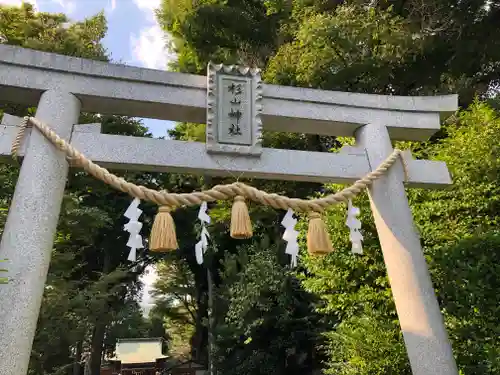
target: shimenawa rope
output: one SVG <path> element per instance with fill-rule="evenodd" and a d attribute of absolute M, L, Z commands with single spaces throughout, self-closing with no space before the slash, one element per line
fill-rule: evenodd
<path fill-rule="evenodd" d="M 401 150 L 396 150 L 373 171 L 368 173 L 365 177 L 339 192 L 319 199 L 305 200 L 267 193 L 239 182 L 226 185 L 218 185 L 209 190 L 184 194 L 176 194 L 154 190 L 128 182 L 94 163 L 59 136 L 47 125 L 35 118 L 25 117 L 22 122 L 20 130 L 15 139 L 12 146 L 12 155 L 16 160 L 26 128 L 31 125 L 35 127 L 59 150 L 65 153 L 69 163 L 82 168 L 91 175 L 111 186 L 136 198 L 153 202 L 161 206 L 153 224 L 149 246 L 150 250 L 160 252 L 178 249 L 175 224 L 169 211 L 177 207 L 184 206 L 199 205 L 203 202 L 209 202 L 234 198 L 231 220 L 231 228 L 230 233 L 233 238 L 245 239 L 252 236 L 252 226 L 245 198 L 279 209 L 309 212 L 309 223 L 307 237 L 308 252 L 315 255 L 331 253 L 333 249 L 326 225 L 321 218 L 320 213 L 330 206 L 343 202 L 347 202 L 354 197 L 380 177 L 401 157 L 407 179 L 407 167 Z"/>
<path fill-rule="evenodd" d="M 196 192 L 179 194 L 153 190 L 146 187 L 133 184 L 111 173 L 106 169 L 99 166 L 88 159 L 71 145 L 59 136 L 46 124 L 33 117 L 24 117 L 20 129 L 12 146 L 12 155 L 16 159 L 27 127 L 34 126 L 58 149 L 66 154 L 72 165 L 80 167 L 91 175 L 118 190 L 126 193 L 138 199 L 150 201 L 158 205 L 174 207 L 198 205 L 204 202 L 211 202 L 219 200 L 226 200 L 241 196 L 262 204 L 278 209 L 286 210 L 290 208 L 295 211 L 304 212 L 321 212 L 333 205 L 346 202 L 356 196 L 380 177 L 400 158 L 403 164 L 406 177 L 407 175 L 407 167 L 401 150 L 395 149 L 374 171 L 370 172 L 352 185 L 336 193 L 321 198 L 306 200 L 287 197 L 272 193 L 268 193 L 239 182 L 225 185 L 218 185 L 208 190 Z"/>

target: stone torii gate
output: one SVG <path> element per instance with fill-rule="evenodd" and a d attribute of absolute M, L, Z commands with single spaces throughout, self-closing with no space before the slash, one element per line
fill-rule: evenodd
<path fill-rule="evenodd" d="M 208 77 L 130 67 L 0 45 L 0 101 L 37 106 L 36 118 L 46 123 L 63 138 L 97 164 L 108 168 L 164 172 L 168 171 L 220 175 L 245 172 L 247 177 L 300 181 L 352 183 L 379 165 L 393 150 L 391 140 L 425 140 L 440 128 L 440 116 L 455 112 L 458 100 L 456 95 L 432 97 L 405 97 L 347 93 L 262 84 L 258 72 L 216 67 L 209 68 Z M 0 258 L 8 258 L 9 284 L 0 286 L 0 375 L 26 375 L 69 165 L 63 154 L 55 149 L 36 129 L 28 130 L 19 153 L 24 157 L 0 246 Z M 445 163 L 435 161 L 415 160 L 406 154 L 406 180 L 400 161 L 369 188 L 369 197 L 408 354 L 414 375 L 457 375 L 457 369 L 402 182 L 409 187 L 439 188 L 452 183 Z M 100 124 L 76 125 L 81 111 L 201 123 L 207 122 L 207 144 L 100 134 Z M 325 153 L 261 148 L 260 128 L 273 131 L 356 137 L 356 147 L 346 148 L 339 153 Z M 0 129 L 0 160 L 6 162 L 10 159 L 11 145 L 19 129 L 20 118 L 4 115 Z M 229 100 L 228 92 L 222 89 L 226 82 L 241 88 L 242 98 Z M 241 110 L 233 111 L 231 104 L 242 105 Z"/>

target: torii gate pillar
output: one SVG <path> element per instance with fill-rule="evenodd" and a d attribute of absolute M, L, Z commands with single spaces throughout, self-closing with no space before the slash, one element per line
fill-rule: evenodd
<path fill-rule="evenodd" d="M 405 177 L 401 162 L 398 161 L 384 176 L 374 182 L 368 190 L 372 210 L 397 311 L 413 375 L 458 375 L 457 369 L 440 310 L 415 226 L 403 183 Z M 379 124 L 369 124 L 360 128 L 356 133 L 357 144 L 365 149 L 372 168 L 378 165 L 394 151 L 386 126 Z"/>
<path fill-rule="evenodd" d="M 46 280 L 51 258 L 51 254 L 68 172 L 68 164 L 63 153 L 56 150 L 44 137 L 41 133 L 36 131 L 31 134 L 14 193 L 0 245 L 0 254 L 9 260 L 8 270 L 11 277 L 8 288 L 0 288 L 0 315 L 1 319 L 0 338 L 0 375 L 18 375 L 27 374 L 33 340 L 35 333 Z M 66 140 L 70 138 L 73 126 L 78 120 L 80 112 L 80 101 L 72 94 L 56 90 L 48 90 L 42 94 L 36 114 L 37 118 L 51 124 L 59 135 Z"/>

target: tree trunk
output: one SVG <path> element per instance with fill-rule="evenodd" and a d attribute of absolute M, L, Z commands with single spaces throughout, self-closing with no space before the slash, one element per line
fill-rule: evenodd
<path fill-rule="evenodd" d="M 100 375 L 101 363 L 101 358 L 106 328 L 106 323 L 102 320 L 98 320 L 95 324 L 92 337 L 91 348 L 91 375 Z"/>
<path fill-rule="evenodd" d="M 80 363 L 82 355 L 83 345 L 83 340 L 77 342 L 76 346 L 76 350 L 75 357 L 73 365 L 73 375 L 80 375 L 81 371 L 81 365 Z"/>
<path fill-rule="evenodd" d="M 202 364 L 208 362 L 206 361 L 207 355 L 208 333 L 207 327 L 204 326 L 203 321 L 207 316 L 208 310 L 208 302 L 207 298 L 208 294 L 203 290 L 198 289 L 196 297 L 197 307 L 197 312 L 195 324 L 195 331 L 191 340 L 191 355 L 194 361 Z M 196 285 L 206 285 L 207 281 L 206 276 L 206 271 L 204 270 L 195 274 L 198 280 Z"/>
<path fill-rule="evenodd" d="M 102 357 L 103 347 L 108 320 L 107 313 L 105 312 L 100 316 L 96 316 L 96 319 L 93 331 L 91 346 L 91 361 L 90 363 L 91 375 L 100 375 Z M 110 271 L 111 265 L 111 258 L 109 252 L 104 252 L 103 273 L 107 275 Z"/>
<path fill-rule="evenodd" d="M 91 368 L 90 364 L 91 358 L 91 354 L 87 352 L 86 354 L 85 352 L 84 369 L 84 374 L 82 375 L 92 375 L 91 372 Z"/>

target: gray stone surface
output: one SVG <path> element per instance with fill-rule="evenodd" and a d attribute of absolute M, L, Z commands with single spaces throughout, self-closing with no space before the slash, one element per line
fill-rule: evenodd
<path fill-rule="evenodd" d="M 71 139 L 71 144 L 94 162 L 109 169 L 123 169 L 158 172 L 174 172 L 215 175 L 220 176 L 238 176 L 243 173 L 244 178 L 255 178 L 332 183 L 350 183 L 363 177 L 369 170 L 369 164 L 364 150 L 360 151 L 353 148 L 345 148 L 340 154 L 271 149 L 263 148 L 261 158 L 217 154 L 207 155 L 203 143 L 153 139 L 99 134 L 99 123 L 89 125 L 76 125 Z M 410 159 L 408 158 L 409 179 L 407 183 L 408 187 L 438 188 L 452 184 L 445 162 Z M 10 149 L 18 129 L 3 121 L 3 127 L 0 127 L 0 161 L 11 162 Z M 10 123 L 18 123 L 20 119 L 16 118 Z"/>
<path fill-rule="evenodd" d="M 457 369 L 442 317 L 432 284 L 415 225 L 403 185 L 404 175 L 401 163 L 397 162 L 382 178 L 374 182 L 369 191 L 370 201 L 398 315 L 411 365 L 413 375 L 458 375 Z M 371 165 L 377 165 L 392 152 L 391 141 L 385 126 L 371 124 L 360 128 L 356 135 L 358 145 L 366 148 Z"/>
<path fill-rule="evenodd" d="M 94 76 L 106 78 L 112 78 L 149 83 L 156 83 L 168 86 L 189 87 L 206 90 L 206 77 L 197 75 L 168 72 L 161 70 L 148 69 L 118 64 L 110 64 L 102 62 L 38 51 L 7 45 L 0 45 L 0 63 L 23 66 L 28 65 L 34 68 L 65 72 L 73 74 Z M 327 104 L 350 105 L 357 103 L 358 106 L 382 109 L 390 109 L 406 111 L 429 112 L 454 112 L 457 108 L 457 95 L 429 96 L 392 96 L 386 95 L 351 93 L 273 85 L 264 85 L 264 95 L 269 98 L 284 99 L 295 101 L 307 101 Z"/>
<path fill-rule="evenodd" d="M 207 90 L 206 141 L 206 150 L 211 153 L 226 153 L 259 156 L 262 151 L 262 82 L 260 70 L 236 66 L 215 65 L 210 63 L 207 72 Z"/>
<path fill-rule="evenodd" d="M 36 105 L 42 92 L 51 88 L 63 88 L 79 97 L 82 103 L 82 110 L 107 114 L 117 114 L 160 119 L 206 123 L 206 77 L 138 68 L 81 59 L 8 46 L 0 44 L 0 100 L 4 100 Z M 392 139 L 425 140 L 439 129 L 440 113 L 449 113 L 457 110 L 457 95 L 429 97 L 404 97 L 346 93 L 291 87 L 263 85 L 263 127 L 267 130 L 329 135 L 352 136 L 359 126 L 375 120 L 387 126 Z"/>
<path fill-rule="evenodd" d="M 3 113 L 3 116 L 2 114 L 0 125 L 9 126 L 13 126 L 20 127 L 23 119 L 23 117 L 14 116 L 7 113 Z"/>
<path fill-rule="evenodd" d="M 7 258 L 5 265 L 8 270 L 9 283 L 0 287 L 0 375 L 26 375 L 47 273 L 67 175 L 68 166 L 64 156 L 53 148 L 40 133 L 34 132 L 30 138 L 27 152 L 23 162 L 0 245 L 0 258 Z M 71 133 L 72 125 L 78 120 L 80 104 L 77 98 L 70 94 L 59 91 L 48 91 L 42 95 L 36 117 L 51 124 L 61 137 L 68 139 Z"/>
<path fill-rule="evenodd" d="M 88 133 L 101 133 L 102 129 L 102 124 L 98 123 L 92 123 L 90 124 L 77 124 L 73 126 L 73 132 Z"/>

